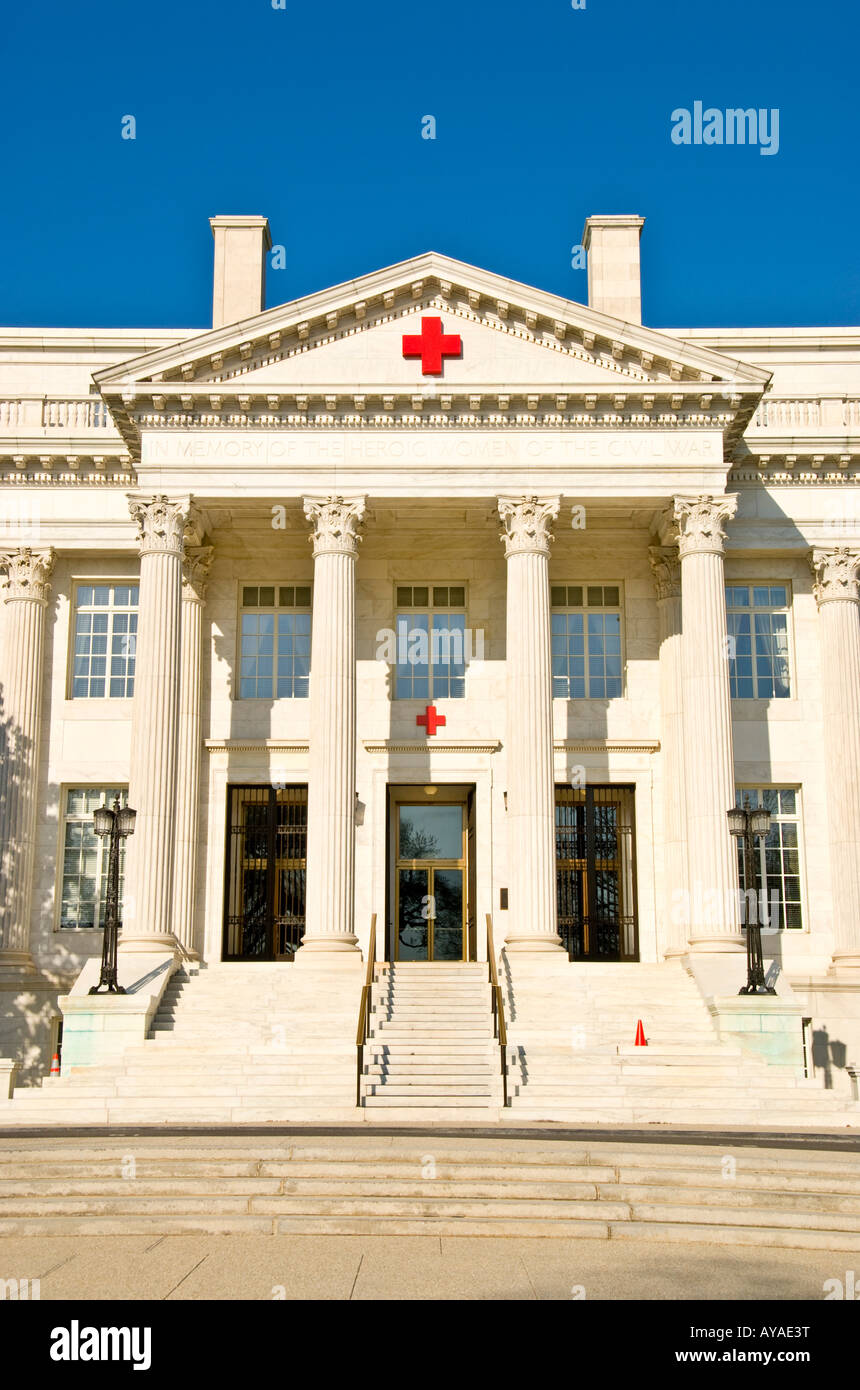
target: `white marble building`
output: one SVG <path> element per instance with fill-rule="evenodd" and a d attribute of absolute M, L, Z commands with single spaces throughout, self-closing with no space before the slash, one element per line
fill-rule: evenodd
<path fill-rule="evenodd" d="M 6 578 L 0 614 L 2 900 L 0 904 L 0 1055 L 21 1061 L 23 1081 L 42 1074 L 56 1045 L 61 998 L 100 953 L 106 866 L 91 811 L 116 789 L 138 812 L 125 857 L 122 956 L 281 961 L 284 969 L 359 970 L 375 912 L 379 959 L 487 960 L 486 914 L 507 957 L 570 970 L 681 957 L 707 997 L 735 994 L 745 978 L 736 853 L 725 814 L 745 794 L 774 814 L 757 862 L 770 910 L 763 948 L 779 992 L 805 1019 L 826 1082 L 847 1095 L 860 1032 L 860 329 L 659 329 L 641 325 L 638 216 L 588 219 L 588 307 L 431 253 L 262 312 L 268 225 L 263 217 L 216 217 L 212 330 L 0 329 L 0 550 Z"/>

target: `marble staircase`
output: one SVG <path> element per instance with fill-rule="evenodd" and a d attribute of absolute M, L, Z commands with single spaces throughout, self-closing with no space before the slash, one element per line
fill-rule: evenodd
<path fill-rule="evenodd" d="M 355 1032 L 360 983 L 359 971 L 333 972 L 321 983 L 318 973 L 288 964 L 260 962 L 183 968 L 175 973 L 166 990 L 146 1041 L 128 1048 L 110 1064 L 79 1069 L 58 1078 L 45 1078 L 41 1087 L 16 1090 L 12 1100 L 0 1103 L 0 1125 L 43 1124 L 220 1124 L 355 1119 L 356 1065 Z"/>
<path fill-rule="evenodd" d="M 159 1235 L 182 1233 L 433 1236 L 566 1237 L 822 1249 L 854 1255 L 860 1246 L 860 1166 L 856 1149 L 838 1152 L 798 1139 L 793 1148 L 563 1139 L 536 1134 L 527 1140 L 496 1131 L 495 1137 L 378 1135 L 367 1129 L 340 1136 L 171 1137 L 157 1134 L 40 1140 L 0 1134 L 0 1236 Z"/>
<path fill-rule="evenodd" d="M 425 1120 L 446 1119 L 459 1123 L 496 1118 L 502 1103 L 501 1057 L 498 1044 L 494 1039 L 487 963 L 433 963 L 399 962 L 377 965 L 372 992 L 370 1027 L 363 1068 L 363 1107 L 369 1111 L 384 1111 L 387 1119 Z"/>
<path fill-rule="evenodd" d="M 510 1110 L 513 1118 L 588 1124 L 660 1124 L 681 1126 L 827 1128 L 860 1125 L 860 1105 L 824 1089 L 821 1080 L 803 1077 L 801 1069 L 755 1059 L 720 1037 L 696 983 L 677 960 L 654 964 L 568 964 L 550 968 L 512 956 L 503 962 L 506 1000 Z M 637 1024 L 641 1018 L 648 1045 L 635 1047 Z"/>

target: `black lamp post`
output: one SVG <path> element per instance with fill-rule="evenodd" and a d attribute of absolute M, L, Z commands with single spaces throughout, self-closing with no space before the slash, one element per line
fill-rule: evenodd
<path fill-rule="evenodd" d="M 747 984 L 738 991 L 741 995 L 762 993 L 775 994 L 775 989 L 766 984 L 763 962 L 759 916 L 758 912 L 749 913 L 749 890 L 755 891 L 755 875 L 754 858 L 756 837 L 766 837 L 770 827 L 771 815 L 765 808 L 751 809 L 746 795 L 743 808 L 733 808 L 728 811 L 729 833 L 743 841 L 745 889 L 744 898 L 744 914 L 746 930 L 747 960 Z"/>
<path fill-rule="evenodd" d="M 112 808 L 105 805 L 95 810 L 93 820 L 95 833 L 101 837 L 110 836 L 102 962 L 99 983 L 88 991 L 92 994 L 99 993 L 103 987 L 109 993 L 126 993 L 117 981 L 117 964 L 119 889 L 119 842 L 133 833 L 136 811 L 127 806 L 121 807 L 117 794 Z"/>

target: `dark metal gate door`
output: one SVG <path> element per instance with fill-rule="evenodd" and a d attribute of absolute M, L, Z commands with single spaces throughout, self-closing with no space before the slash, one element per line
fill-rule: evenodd
<path fill-rule="evenodd" d="M 305 924 L 307 809 L 307 787 L 229 786 L 228 801 L 223 959 L 228 960 L 292 960 L 302 938 Z"/>
<path fill-rule="evenodd" d="M 555 788 L 556 861 L 558 929 L 571 960 L 603 961 L 638 960 L 638 933 L 636 907 L 633 787 Z"/>

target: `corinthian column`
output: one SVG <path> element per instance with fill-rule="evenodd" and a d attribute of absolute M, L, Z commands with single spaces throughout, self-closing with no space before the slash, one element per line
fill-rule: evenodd
<path fill-rule="evenodd" d="M 303 511 L 313 527 L 314 576 L 310 684 L 310 734 L 306 898 L 306 928 L 296 962 L 307 962 L 314 952 L 355 952 L 358 940 L 354 932 L 354 868 L 356 749 L 355 570 L 359 539 L 358 530 L 365 513 L 365 498 L 305 498 Z"/>
<path fill-rule="evenodd" d="M 741 951 L 746 945 L 740 928 L 736 850 L 728 829 L 727 812 L 735 803 L 735 789 L 724 582 L 724 523 L 734 515 L 738 501 L 735 496 L 693 498 L 675 497 L 673 515 L 678 527 L 682 580 L 682 633 L 684 764 L 687 787 L 686 820 L 690 905 L 689 946 L 704 952 Z"/>
<path fill-rule="evenodd" d="M 162 495 L 144 499 L 129 497 L 129 509 L 139 529 L 140 561 L 139 612 L 131 743 L 129 803 L 137 812 L 135 832 L 127 843 L 127 867 L 121 948 L 137 951 L 163 951 L 175 948 L 172 901 L 176 830 L 177 744 L 179 701 L 181 579 L 183 533 L 190 509 L 190 498 L 170 499 Z"/>
<path fill-rule="evenodd" d="M 822 668 L 825 749 L 834 935 L 833 967 L 860 970 L 860 584 L 860 548 L 839 547 L 813 550 L 810 563 L 815 577 L 814 593 L 819 613 Z"/>
<path fill-rule="evenodd" d="M 498 501 L 507 565 L 506 669 L 507 673 L 507 820 L 508 826 L 511 929 L 505 938 L 508 952 L 549 952 L 562 950 L 557 928 L 550 610 L 548 563 L 552 523 L 559 513 L 559 497 L 501 497 Z"/>
<path fill-rule="evenodd" d="M 648 550 L 656 590 L 659 627 L 659 656 L 661 703 L 661 741 L 663 800 L 663 833 L 665 889 L 663 897 L 665 929 L 663 947 L 665 956 L 684 953 L 687 945 L 683 914 L 678 905 L 687 901 L 687 842 L 682 683 L 681 568 L 678 550 L 676 546 L 654 546 Z"/>
<path fill-rule="evenodd" d="M 201 642 L 202 610 L 205 599 L 206 583 L 215 549 L 211 546 L 186 545 L 183 551 L 181 599 L 181 636 L 176 813 L 176 842 L 174 872 L 173 927 L 175 936 L 186 951 L 193 954 L 193 922 L 197 853 L 200 740 L 201 726 Z"/>
<path fill-rule="evenodd" d="M 0 973 L 8 975 L 28 974 L 35 970 L 29 952 L 29 940 L 37 811 L 37 785 L 39 753 L 45 613 L 49 591 L 48 580 L 56 557 L 53 549 L 38 551 L 25 547 L 0 556 L 0 568 L 7 569 L 4 600 L 7 609 L 4 638 L 3 667 L 0 676 Z"/>

